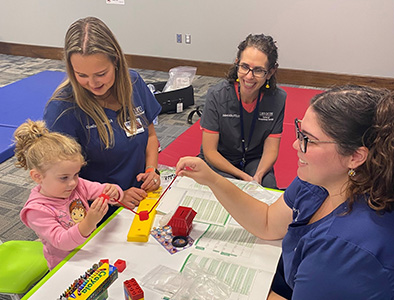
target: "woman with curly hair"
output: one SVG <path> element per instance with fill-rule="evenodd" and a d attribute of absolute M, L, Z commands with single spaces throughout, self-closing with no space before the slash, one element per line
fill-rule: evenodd
<path fill-rule="evenodd" d="M 250 34 L 238 46 L 237 56 L 227 75 L 227 79 L 209 89 L 200 123 L 203 131 L 201 152 L 199 156 L 205 160 L 215 171 L 226 177 L 250 181 L 254 180 L 266 187 L 273 188 L 277 187 L 273 166 L 278 156 L 283 124 L 286 94 L 284 90 L 278 87 L 276 83 L 276 77 L 278 54 L 276 43 L 271 36 L 260 34 L 254 35 Z"/>

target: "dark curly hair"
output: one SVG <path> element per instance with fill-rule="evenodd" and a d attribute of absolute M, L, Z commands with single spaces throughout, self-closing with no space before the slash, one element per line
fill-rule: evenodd
<path fill-rule="evenodd" d="M 367 201 L 370 207 L 379 212 L 390 211 L 394 210 L 394 92 L 384 89 L 378 89 L 362 86 L 348 85 L 341 87 L 336 87 L 314 97 L 311 101 L 311 107 L 317 115 L 319 123 L 325 133 L 337 142 L 338 152 L 342 155 L 350 155 L 360 147 L 365 146 L 368 150 L 368 155 L 366 161 L 356 169 L 356 175 L 349 178 L 347 190 L 349 199 L 350 209 L 357 195 L 364 195 L 369 196 Z"/>
<path fill-rule="evenodd" d="M 278 49 L 275 42 L 272 37 L 267 35 L 261 34 L 254 35 L 250 34 L 246 38 L 245 40 L 241 42 L 238 46 L 237 61 L 239 61 L 244 50 L 248 47 L 253 47 L 257 49 L 266 54 L 268 59 L 269 65 L 269 70 L 273 69 L 278 67 Z M 237 66 L 236 62 L 230 67 L 230 68 L 227 74 L 227 80 L 232 83 L 238 79 Z M 270 86 L 267 90 L 265 83 L 261 88 L 261 92 L 270 92 L 275 90 L 277 82 L 276 77 L 276 72 L 271 77 L 269 81 Z"/>

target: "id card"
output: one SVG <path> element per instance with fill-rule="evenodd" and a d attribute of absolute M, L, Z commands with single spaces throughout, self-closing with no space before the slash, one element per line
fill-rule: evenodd
<path fill-rule="evenodd" d="M 140 118 L 136 118 L 136 132 L 133 134 L 132 135 L 129 131 L 125 131 L 127 137 L 130 137 L 144 132 L 145 131 L 141 121 Z M 130 121 L 126 121 L 128 122 L 125 122 L 125 127 L 130 130 L 131 130 Z"/>

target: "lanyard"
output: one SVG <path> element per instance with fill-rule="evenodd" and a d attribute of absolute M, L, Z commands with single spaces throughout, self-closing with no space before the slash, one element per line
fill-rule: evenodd
<path fill-rule="evenodd" d="M 256 107 L 255 107 L 251 126 L 249 134 L 248 144 L 247 147 L 245 141 L 244 124 L 243 109 L 240 90 L 240 84 L 238 84 L 239 105 L 240 114 L 241 132 L 241 140 L 242 144 L 243 156 L 240 165 L 243 171 L 245 170 L 246 160 L 246 153 L 250 144 L 251 140 L 255 127 L 258 116 L 260 98 L 261 96 L 261 92 L 259 89 L 259 93 L 257 99 Z"/>

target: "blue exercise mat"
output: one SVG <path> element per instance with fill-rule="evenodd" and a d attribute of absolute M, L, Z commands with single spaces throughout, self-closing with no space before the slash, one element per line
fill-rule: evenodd
<path fill-rule="evenodd" d="M 0 88 L 0 103 L 2 107 L 0 117 L 0 163 L 9 158 L 13 155 L 12 134 L 17 127 L 28 119 L 39 120 L 43 118 L 43 112 L 46 104 L 49 99 L 58 85 L 64 80 L 66 76 L 64 72 L 54 71 L 45 71 Z"/>
<path fill-rule="evenodd" d="M 15 148 L 12 141 L 13 137 L 13 134 L 16 128 L 0 126 L 0 163 L 6 160 L 14 155 L 14 148 Z"/>

